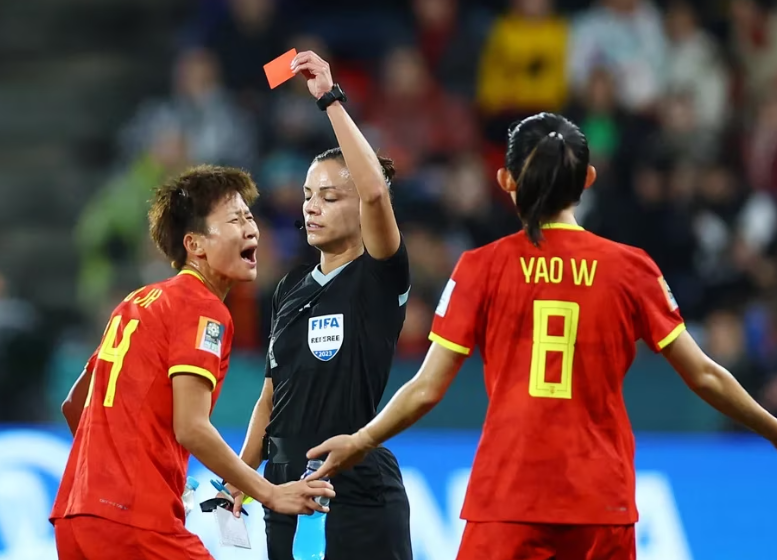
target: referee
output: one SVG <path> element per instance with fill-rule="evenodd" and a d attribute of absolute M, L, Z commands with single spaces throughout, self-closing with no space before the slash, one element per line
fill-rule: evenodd
<path fill-rule="evenodd" d="M 272 483 L 280 484 L 298 480 L 306 469 L 306 450 L 337 434 L 351 433 L 365 426 L 375 415 L 386 386 L 398 338 L 405 319 L 405 305 L 410 289 L 408 256 L 395 219 L 389 195 L 389 185 L 394 172 L 392 160 L 378 157 L 342 106 L 347 97 L 333 82 L 328 64 L 312 52 L 299 53 L 291 68 L 305 77 L 310 91 L 330 120 L 340 146 L 316 156 L 305 179 L 303 209 L 308 242 L 321 251 L 320 264 L 294 270 L 280 281 L 273 298 L 272 328 L 263 390 L 254 410 L 240 458 L 256 469 L 266 459 L 265 477 Z M 362 463 L 332 479 L 337 495 L 326 520 L 327 560 L 408 560 L 412 558 L 409 523 L 409 504 L 395 456 L 382 446 L 371 452 Z M 269 560 L 292 560 L 292 545 L 297 518 L 264 509 Z"/>

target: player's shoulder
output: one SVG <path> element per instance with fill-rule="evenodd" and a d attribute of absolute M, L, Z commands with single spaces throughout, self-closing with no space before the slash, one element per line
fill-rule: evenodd
<path fill-rule="evenodd" d="M 617 276 L 625 285 L 633 287 L 642 286 L 647 279 L 661 277 L 660 269 L 646 251 L 640 248 L 597 236 L 602 257 L 617 263 Z"/>
<path fill-rule="evenodd" d="M 640 248 L 622 243 L 607 240 L 613 247 L 615 252 L 616 251 L 622 256 L 624 263 L 637 270 L 644 271 L 652 271 L 657 270 L 657 266 L 653 260 L 646 251 Z"/>
<path fill-rule="evenodd" d="M 166 305 L 158 307 L 159 312 L 164 313 L 169 316 L 179 316 L 189 314 L 197 314 L 211 317 L 223 323 L 231 323 L 231 316 L 225 303 L 207 287 L 201 277 L 196 274 L 191 274 L 184 272 L 163 281 L 147 286 L 145 290 L 161 290 Z"/>
<path fill-rule="evenodd" d="M 652 260 L 645 251 L 639 248 L 603 237 L 595 233 L 586 230 L 580 232 L 579 236 L 567 238 L 567 241 L 574 240 L 581 248 L 584 247 L 587 252 L 599 253 L 604 257 L 618 258 L 622 264 L 632 264 L 641 266 L 652 263 Z"/>

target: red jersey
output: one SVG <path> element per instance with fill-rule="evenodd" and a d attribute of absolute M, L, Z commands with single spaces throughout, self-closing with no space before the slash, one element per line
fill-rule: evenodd
<path fill-rule="evenodd" d="M 145 287 L 130 294 L 113 312 L 100 346 L 86 365 L 92 376 L 86 403 L 50 519 L 80 515 L 92 515 L 139 528 L 165 533 L 177 532 L 183 529 L 185 517 L 182 501 L 188 464 L 189 454 L 176 440 L 173 425 L 173 397 L 171 377 L 177 374 L 201 375 L 212 384 L 214 406 L 227 370 L 233 330 L 230 314 L 222 301 L 209 290 L 195 273 L 185 271 L 169 280 Z"/>
<path fill-rule="evenodd" d="M 489 405 L 461 516 L 466 520 L 574 524 L 631 524 L 636 522 L 634 453 L 635 444 L 622 393 L 622 382 L 636 354 L 636 342 L 642 338 L 653 351 L 660 351 L 678 337 L 685 327 L 677 306 L 657 266 L 643 251 L 598 237 L 577 226 L 549 223 L 544 229 L 545 241 L 537 249 L 522 232 L 462 255 L 437 307 L 430 339 L 452 350 L 469 356 L 476 345 L 482 354 Z"/>

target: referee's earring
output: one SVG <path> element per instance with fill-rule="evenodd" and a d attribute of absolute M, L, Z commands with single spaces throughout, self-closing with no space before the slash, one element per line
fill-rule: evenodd
<path fill-rule="evenodd" d="M 505 191 L 509 193 L 513 193 L 517 190 L 517 186 L 515 181 L 510 172 L 506 168 L 502 167 L 497 172 L 497 181 L 501 188 Z"/>
<path fill-rule="evenodd" d="M 595 181 L 597 177 L 597 173 L 596 169 L 593 165 L 589 165 L 587 171 L 585 186 L 584 188 L 587 189 L 592 186 Z"/>

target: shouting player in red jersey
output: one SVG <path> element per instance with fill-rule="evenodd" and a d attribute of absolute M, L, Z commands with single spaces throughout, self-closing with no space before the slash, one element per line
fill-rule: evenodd
<path fill-rule="evenodd" d="M 151 237 L 180 273 L 167 281 L 142 288 L 128 295 L 113 312 L 100 344 L 61 408 L 75 439 L 51 516 L 60 560 L 85 560 L 155 558 L 170 560 L 212 559 L 200 540 L 186 530 L 182 498 L 190 452 L 212 471 L 271 508 L 290 515 L 325 510 L 314 501 L 315 496 L 335 496 L 328 483 L 298 482 L 274 487 L 239 459 L 209 421 L 227 371 L 233 332 L 232 320 L 223 300 L 233 283 L 255 280 L 258 230 L 248 207 L 258 195 L 251 177 L 237 169 L 203 166 L 192 169 L 157 190 L 149 213 Z"/>
<path fill-rule="evenodd" d="M 729 372 L 706 356 L 688 333 L 674 299 L 656 264 L 642 251 L 585 232 L 575 221 L 573 208 L 597 174 L 589 164 L 588 142 L 578 128 L 563 117 L 545 113 L 524 120 L 510 129 L 505 168 L 498 170 L 498 182 L 513 197 L 525 231 L 463 254 L 439 302 L 430 338 L 433 342 L 418 375 L 401 388 L 381 414 L 356 434 L 332 438 L 309 452 L 309 458 L 330 452 L 316 478 L 351 466 L 370 449 L 407 428 L 440 401 L 464 360 L 478 345 L 483 358 L 489 405 L 462 512 L 467 521 L 458 560 L 633 560 L 636 556 L 634 525 L 637 520 L 635 497 L 634 440 L 622 394 L 623 379 L 635 356 L 639 338 L 655 352 L 661 352 L 692 390 L 714 407 L 773 442 L 777 442 L 777 421 L 751 398 Z"/>

